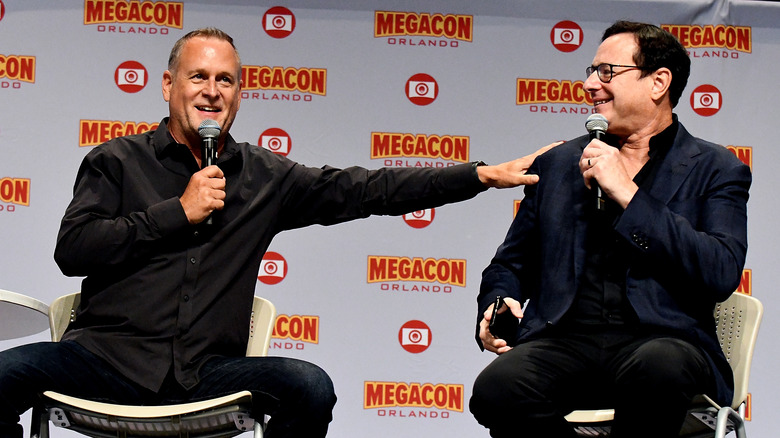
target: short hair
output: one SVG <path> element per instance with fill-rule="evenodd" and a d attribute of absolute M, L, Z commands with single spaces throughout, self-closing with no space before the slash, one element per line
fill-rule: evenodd
<path fill-rule="evenodd" d="M 662 67 L 668 68 L 672 74 L 672 80 L 669 91 L 670 100 L 673 108 L 677 105 L 689 78 L 691 61 L 685 48 L 673 34 L 657 26 L 651 24 L 627 21 L 617 21 L 604 32 L 602 41 L 614 35 L 624 33 L 630 33 L 634 35 L 638 46 L 638 52 L 633 55 L 633 60 L 635 64 L 643 68 L 642 78 Z"/>
<path fill-rule="evenodd" d="M 170 53 L 167 67 L 169 71 L 174 72 L 178 65 L 178 64 L 184 44 L 193 38 L 199 37 L 208 38 L 215 38 L 230 43 L 235 52 L 239 66 L 239 74 L 240 72 L 241 60 L 238 52 L 233 42 L 233 38 L 223 31 L 219 29 L 211 27 L 207 27 L 194 30 L 181 37 L 174 45 Z"/>

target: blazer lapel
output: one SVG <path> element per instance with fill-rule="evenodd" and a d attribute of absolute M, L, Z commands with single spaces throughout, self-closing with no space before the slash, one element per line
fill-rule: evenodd
<path fill-rule="evenodd" d="M 669 150 L 656 176 L 652 189 L 652 196 L 665 204 L 669 204 L 684 182 L 688 177 L 698 162 L 698 157 L 700 151 L 693 138 L 680 123 L 678 133 L 672 146 Z"/>

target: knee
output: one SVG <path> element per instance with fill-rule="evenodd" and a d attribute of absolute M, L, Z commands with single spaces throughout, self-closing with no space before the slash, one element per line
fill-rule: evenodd
<path fill-rule="evenodd" d="M 299 376 L 297 380 L 298 384 L 299 402 L 313 412 L 331 412 L 336 402 L 336 397 L 332 380 L 326 372 L 317 365 L 306 362 L 298 362 L 295 366 L 297 367 L 296 374 Z"/>
<path fill-rule="evenodd" d="M 711 375 L 708 362 L 701 351 L 692 345 L 682 340 L 671 338 L 661 338 L 649 341 L 636 350 L 635 354 L 626 364 L 625 368 L 620 374 L 629 380 L 638 383 L 643 382 L 648 390 L 667 388 L 684 388 L 704 379 Z"/>

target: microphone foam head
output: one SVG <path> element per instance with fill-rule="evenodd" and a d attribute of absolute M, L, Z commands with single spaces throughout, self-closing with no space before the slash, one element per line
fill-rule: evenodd
<path fill-rule="evenodd" d="M 219 124 L 214 120 L 210 119 L 206 119 L 199 125 L 198 130 L 199 134 L 201 138 L 217 138 L 221 131 Z"/>
<path fill-rule="evenodd" d="M 608 121 L 603 115 L 599 114 L 591 114 L 587 119 L 585 125 L 587 132 L 599 131 L 606 132 L 608 125 Z"/>

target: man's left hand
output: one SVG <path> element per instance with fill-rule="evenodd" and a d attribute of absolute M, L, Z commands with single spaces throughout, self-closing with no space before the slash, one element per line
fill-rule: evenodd
<path fill-rule="evenodd" d="M 504 188 L 509 188 L 521 185 L 529 185 L 537 183 L 539 179 L 538 175 L 528 174 L 526 172 L 536 157 L 550 149 L 563 143 L 563 141 L 558 141 L 541 148 L 529 155 L 510 161 L 496 165 L 477 166 L 477 171 L 480 181 L 485 185 L 489 187 Z"/>

